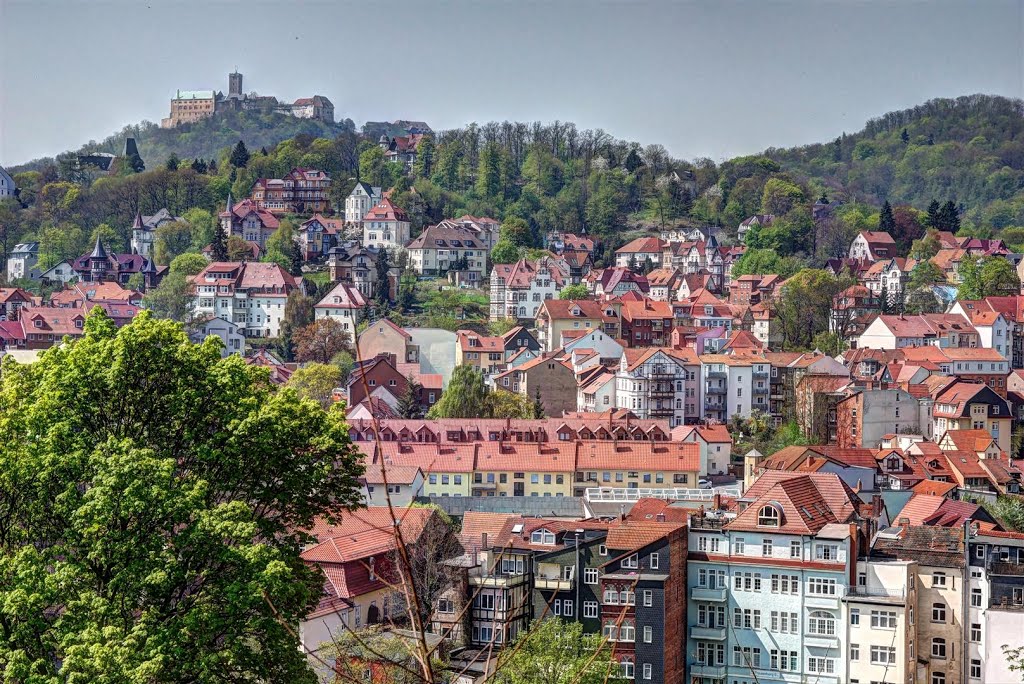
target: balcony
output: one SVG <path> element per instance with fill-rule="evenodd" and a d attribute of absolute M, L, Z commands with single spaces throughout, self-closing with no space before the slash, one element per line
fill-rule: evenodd
<path fill-rule="evenodd" d="M 769 371 L 753 371 L 752 374 L 755 379 L 767 378 L 769 375 Z"/>
<path fill-rule="evenodd" d="M 877 587 L 852 586 L 847 589 L 847 594 L 843 598 L 844 601 L 855 601 L 877 603 L 882 603 L 901 604 L 905 602 L 906 596 L 904 589 L 888 589 Z"/>
<path fill-rule="evenodd" d="M 809 609 L 819 608 L 830 609 L 837 609 L 843 594 L 837 588 L 837 593 L 833 595 L 817 594 L 806 593 L 805 598 L 805 607 Z"/>
<path fill-rule="evenodd" d="M 708 385 L 705 389 L 705 394 L 710 394 L 723 395 L 727 393 L 727 388 L 723 385 Z"/>
<path fill-rule="evenodd" d="M 726 675 L 726 667 L 723 665 L 710 665 L 698 663 L 690 664 L 690 669 L 691 677 L 701 677 L 723 679 Z"/>
<path fill-rule="evenodd" d="M 719 640 L 724 640 L 726 637 L 726 628 L 724 625 L 717 627 L 706 627 L 695 625 L 690 628 L 690 637 L 694 639 Z"/>
<path fill-rule="evenodd" d="M 727 591 L 724 587 L 718 588 L 698 587 L 691 588 L 690 593 L 690 598 L 697 601 L 722 601 L 726 600 Z"/>
<path fill-rule="evenodd" d="M 1008 561 L 996 561 L 991 563 L 990 574 L 1002 576 L 1024 576 L 1024 563 Z"/>
<path fill-rule="evenodd" d="M 565 580 L 557 577 L 551 578 L 545 578 L 539 577 L 535 579 L 535 587 L 540 590 L 569 591 L 573 588 L 573 584 L 571 580 Z"/>
<path fill-rule="evenodd" d="M 501 588 L 507 588 L 527 583 L 528 578 L 528 574 L 504 574 L 494 571 L 489 571 L 487 567 L 479 566 L 469 570 L 469 585 L 476 587 Z"/>
<path fill-rule="evenodd" d="M 708 370 L 704 377 L 710 378 L 714 378 L 723 379 L 727 377 L 727 373 L 724 371 L 718 371 Z"/>
<path fill-rule="evenodd" d="M 812 647 L 823 648 L 833 650 L 838 649 L 839 645 L 839 640 L 837 636 L 830 636 L 814 634 L 807 634 L 804 639 L 806 647 Z"/>

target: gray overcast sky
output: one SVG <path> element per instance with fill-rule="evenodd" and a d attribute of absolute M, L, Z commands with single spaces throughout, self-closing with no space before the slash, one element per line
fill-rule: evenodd
<path fill-rule="evenodd" d="M 321 93 L 334 101 L 337 117 L 363 121 L 402 118 L 425 120 L 437 129 L 490 120 L 572 120 L 581 128 L 602 128 L 616 137 L 665 145 L 675 156 L 724 158 L 776 146 L 824 141 L 860 129 L 867 118 L 934 98 L 981 92 L 1019 97 L 1024 93 L 1024 0 L 988 0 L 969 2 L 821 2 L 817 1 L 601 2 L 331 2 L 275 0 L 269 2 L 0 0 L 0 164 L 12 165 L 100 139 L 129 123 L 166 117 L 174 89 L 227 89 L 227 73 L 237 65 L 245 77 L 244 88 L 287 100 Z"/>

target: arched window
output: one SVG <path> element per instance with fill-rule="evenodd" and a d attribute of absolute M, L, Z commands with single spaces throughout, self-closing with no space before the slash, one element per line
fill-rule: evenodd
<path fill-rule="evenodd" d="M 779 527 L 780 523 L 780 516 L 779 511 L 774 507 L 769 505 L 761 508 L 758 517 L 758 526 Z"/>
<path fill-rule="evenodd" d="M 825 611 L 814 611 L 809 614 L 808 627 L 809 633 L 824 636 L 835 636 L 835 618 L 832 614 Z"/>

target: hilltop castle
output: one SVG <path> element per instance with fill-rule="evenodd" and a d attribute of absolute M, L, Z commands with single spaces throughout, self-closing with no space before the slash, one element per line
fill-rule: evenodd
<path fill-rule="evenodd" d="M 193 123 L 213 116 L 217 113 L 228 109 L 276 111 L 300 118 L 314 119 L 327 123 L 334 123 L 334 106 L 326 96 L 316 95 L 306 98 L 301 98 L 290 104 L 279 102 L 275 96 L 261 96 L 254 92 L 245 95 L 242 90 L 243 75 L 236 71 L 229 74 L 229 88 L 226 97 L 223 92 L 210 90 L 177 90 L 175 97 L 171 99 L 170 116 L 161 120 L 161 128 L 172 128 L 184 123 Z"/>

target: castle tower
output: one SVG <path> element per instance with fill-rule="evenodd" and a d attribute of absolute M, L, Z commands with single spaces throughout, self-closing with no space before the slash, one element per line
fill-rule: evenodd
<path fill-rule="evenodd" d="M 236 70 L 229 74 L 229 88 L 228 99 L 241 99 L 242 95 L 242 89 L 243 75 Z"/>

